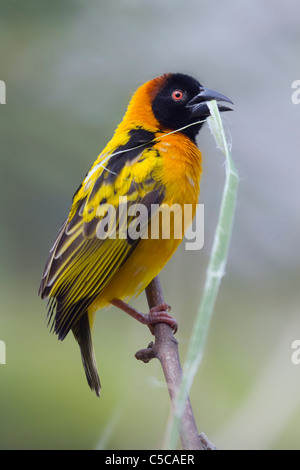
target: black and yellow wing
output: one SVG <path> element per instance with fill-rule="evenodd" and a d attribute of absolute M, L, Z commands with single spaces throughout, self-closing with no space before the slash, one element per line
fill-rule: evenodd
<path fill-rule="evenodd" d="M 132 239 L 128 233 L 128 227 L 133 217 L 128 215 L 128 208 L 134 204 L 142 204 L 150 209 L 152 203 L 160 205 L 164 200 L 165 189 L 157 177 L 161 170 L 162 160 L 160 154 L 153 146 L 150 132 L 137 128 L 135 133 L 131 131 L 127 143 L 119 147 L 113 152 L 105 152 L 100 155 L 75 194 L 69 216 L 63 224 L 51 250 L 43 274 L 39 292 L 42 298 L 48 298 L 48 316 L 54 330 L 60 339 L 64 338 L 106 286 L 135 249 L 141 238 Z M 147 223 L 152 213 L 149 209 Z"/>

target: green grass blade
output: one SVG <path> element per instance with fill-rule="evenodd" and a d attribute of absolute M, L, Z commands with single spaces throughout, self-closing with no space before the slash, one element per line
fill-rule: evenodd
<path fill-rule="evenodd" d="M 184 411 L 186 399 L 189 394 L 194 378 L 204 353 L 204 349 L 209 327 L 215 304 L 216 299 L 221 281 L 225 273 L 225 269 L 232 230 L 238 182 L 238 176 L 225 136 L 224 130 L 216 101 L 212 101 L 208 103 L 211 115 L 207 120 L 211 131 L 218 147 L 225 156 L 225 166 L 226 172 L 224 189 L 221 204 L 220 211 L 210 258 L 207 270 L 203 293 L 199 306 L 189 346 L 185 363 L 183 367 L 183 375 L 181 385 L 178 392 L 177 405 L 174 411 L 171 425 L 167 438 L 166 448 L 171 449 L 176 448 L 179 432 L 180 422 Z"/>

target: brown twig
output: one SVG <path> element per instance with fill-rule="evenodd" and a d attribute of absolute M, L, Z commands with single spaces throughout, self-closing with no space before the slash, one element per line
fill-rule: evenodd
<path fill-rule="evenodd" d="M 200 439 L 203 449 L 204 450 L 217 450 L 217 447 L 209 440 L 205 434 L 206 433 L 202 433 L 199 435 Z"/>
<path fill-rule="evenodd" d="M 172 404 L 174 409 L 176 393 L 180 383 L 182 375 L 182 370 L 178 350 L 178 344 L 172 333 L 171 327 L 164 323 L 158 323 L 153 326 L 153 330 L 155 337 L 155 343 L 150 343 L 147 349 L 142 349 L 136 353 L 136 358 L 144 362 L 148 362 L 155 357 L 160 361 L 165 377 Z M 186 404 L 185 412 L 182 418 L 180 432 L 180 437 L 183 449 L 188 450 L 199 450 L 205 448 L 204 443 L 198 433 L 197 428 L 189 398 L 188 397 Z M 146 289 L 146 295 L 150 309 L 164 303 L 164 298 L 159 279 L 156 276 Z"/>

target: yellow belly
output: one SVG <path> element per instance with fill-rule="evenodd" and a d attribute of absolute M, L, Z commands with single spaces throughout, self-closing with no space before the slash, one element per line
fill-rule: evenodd
<path fill-rule="evenodd" d="M 93 303 L 89 309 L 90 313 L 109 304 L 115 298 L 128 301 L 131 297 L 139 295 L 147 286 L 151 281 L 162 269 L 176 250 L 182 239 L 170 240 L 162 240 L 142 239 L 139 243 L 135 250 L 124 264 L 110 281 L 109 283 L 99 296 Z"/>

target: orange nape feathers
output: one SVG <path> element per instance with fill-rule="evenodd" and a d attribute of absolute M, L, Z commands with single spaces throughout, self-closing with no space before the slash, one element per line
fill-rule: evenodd
<path fill-rule="evenodd" d="M 118 132 L 122 132 L 129 128 L 132 128 L 139 125 L 148 130 L 153 131 L 158 131 L 161 127 L 161 125 L 154 115 L 152 108 L 152 103 L 157 94 L 163 87 L 170 76 L 170 74 L 164 74 L 145 83 L 139 87 L 133 95 L 131 99 L 126 112 L 122 121 L 119 125 L 117 129 Z"/>

